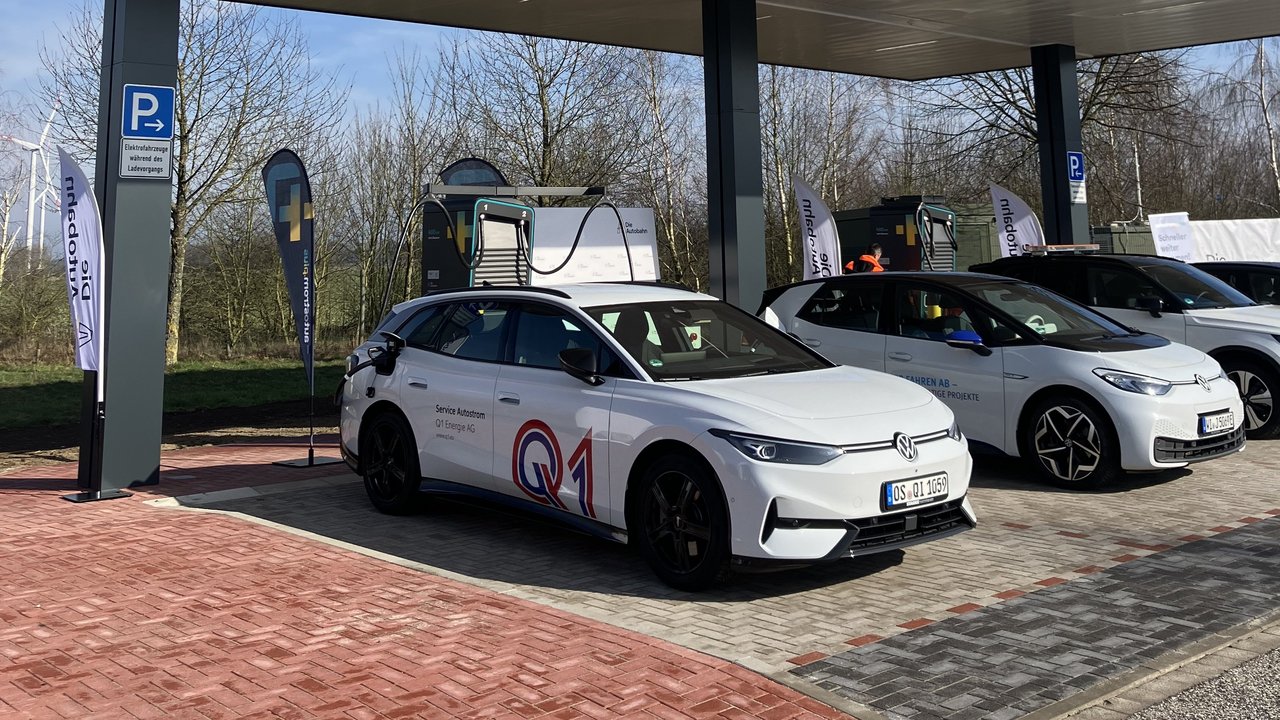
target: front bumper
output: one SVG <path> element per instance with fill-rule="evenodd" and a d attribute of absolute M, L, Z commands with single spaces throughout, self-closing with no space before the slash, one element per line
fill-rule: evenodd
<path fill-rule="evenodd" d="M 1198 385 L 1175 385 L 1166 395 L 1152 397 L 1110 388 L 1099 395 L 1114 425 L 1120 445 L 1121 465 L 1125 470 L 1154 470 L 1181 467 L 1188 463 L 1212 459 L 1243 448 L 1243 406 L 1234 384 L 1225 379 L 1211 381 L 1208 393 Z M 1233 430 L 1203 437 L 1199 431 L 1200 417 L 1231 410 L 1237 423 Z"/>
<path fill-rule="evenodd" d="M 762 564 L 758 561 L 813 562 L 893 550 L 953 534 L 976 526 L 976 517 L 966 498 L 972 467 L 966 441 L 943 438 L 917 444 L 917 461 L 909 462 L 891 448 L 846 454 L 822 465 L 813 466 L 758 462 L 745 457 L 726 441 L 705 434 L 699 438 L 700 450 L 712 463 L 723 485 L 730 515 L 731 552 L 739 564 Z M 885 483 L 932 476 L 945 472 L 948 477 L 948 493 L 935 501 L 908 509 L 884 511 L 882 504 Z"/>

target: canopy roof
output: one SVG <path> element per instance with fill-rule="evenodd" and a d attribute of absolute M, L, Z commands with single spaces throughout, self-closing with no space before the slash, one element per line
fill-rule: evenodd
<path fill-rule="evenodd" d="M 756 0 L 760 62 L 911 80 L 1026 66 L 1032 46 L 1055 44 L 1073 45 L 1081 58 L 1190 46 L 1280 34 L 1280 15 L 1273 0 Z M 256 4 L 550 37 L 699 55 L 702 51 L 701 18 L 702 0 L 256 0 Z"/>

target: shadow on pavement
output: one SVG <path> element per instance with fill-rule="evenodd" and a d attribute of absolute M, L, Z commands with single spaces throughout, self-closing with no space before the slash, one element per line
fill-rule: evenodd
<path fill-rule="evenodd" d="M 1068 495 L 1121 493 L 1173 482 L 1191 474 L 1194 466 L 1178 469 L 1146 473 L 1125 473 L 1112 485 L 1096 490 L 1075 490 L 1057 487 L 1047 482 L 1025 460 L 995 455 L 981 455 L 974 453 L 975 467 L 971 483 L 972 487 Z"/>
<path fill-rule="evenodd" d="M 803 592 L 869 575 L 902 562 L 903 551 L 892 551 L 866 557 L 768 573 L 738 573 L 720 589 L 694 594 L 674 590 L 659 582 L 641 558 L 626 546 L 587 536 L 548 521 L 477 502 L 427 497 L 422 512 L 409 516 L 385 516 L 372 508 L 360 483 L 353 482 L 339 486 L 251 498 L 203 506 L 210 509 L 237 512 L 477 580 L 569 591 L 708 602 L 739 602 Z"/>

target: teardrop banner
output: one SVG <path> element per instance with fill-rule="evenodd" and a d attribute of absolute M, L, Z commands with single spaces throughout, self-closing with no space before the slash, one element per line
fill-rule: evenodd
<path fill-rule="evenodd" d="M 314 215 L 310 185 L 305 168 L 300 158 L 290 149 L 281 149 L 271 156 L 262 171 L 268 205 L 282 263 L 299 343 L 299 353 L 305 370 L 310 396 L 310 429 L 307 459 L 281 461 L 273 464 L 295 467 L 304 467 L 341 462 L 340 458 L 315 458 L 315 411 L 314 354 L 316 289 L 315 285 L 314 230 Z"/>

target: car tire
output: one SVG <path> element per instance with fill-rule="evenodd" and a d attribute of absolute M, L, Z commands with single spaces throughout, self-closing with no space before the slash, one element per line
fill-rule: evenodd
<path fill-rule="evenodd" d="M 365 489 L 374 507 L 384 513 L 396 515 L 409 514 L 417 510 L 421 480 L 416 444 L 411 428 L 401 415 L 391 412 L 381 412 L 366 421 L 361 435 L 360 454 Z"/>
<path fill-rule="evenodd" d="M 645 469 L 634 495 L 637 505 L 634 515 L 637 531 L 633 537 L 640 552 L 658 577 L 669 586 L 686 591 L 700 591 L 711 587 L 729 577 L 729 521 L 722 491 L 713 473 L 698 459 L 685 454 L 669 454 L 659 458 Z"/>
<path fill-rule="evenodd" d="M 1051 484 L 1067 489 L 1094 490 L 1112 483 L 1122 472 L 1119 462 L 1119 448 L 1112 425 L 1106 415 L 1081 399 L 1067 395 L 1057 395 L 1038 402 L 1026 416 L 1022 430 L 1026 457 Z"/>
<path fill-rule="evenodd" d="M 1223 363 L 1224 370 L 1231 381 L 1237 386 L 1244 404 L 1244 425 L 1248 439 L 1270 439 L 1280 436 L 1280 414 L 1276 413 L 1274 394 L 1280 390 L 1280 379 L 1274 371 L 1257 363 L 1246 361 L 1228 361 Z"/>

